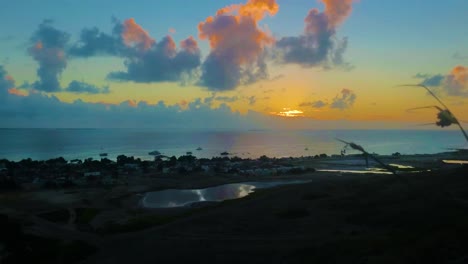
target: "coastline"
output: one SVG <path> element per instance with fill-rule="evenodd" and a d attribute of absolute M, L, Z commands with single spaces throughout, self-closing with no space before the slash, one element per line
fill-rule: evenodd
<path fill-rule="evenodd" d="M 278 232 L 293 244 L 289 246 L 276 241 L 274 246 L 284 257 L 309 243 L 321 243 L 319 238 L 312 236 L 291 236 L 284 226 L 285 221 L 300 221 L 300 226 L 290 228 L 299 234 L 297 228 L 305 228 L 314 232 L 325 232 L 316 229 L 316 223 L 310 217 L 314 215 L 327 220 L 328 232 L 341 227 L 329 209 L 315 208 L 315 201 L 327 204 L 325 208 L 333 208 L 338 204 L 347 204 L 350 196 L 370 203 L 376 198 L 375 206 L 381 206 L 400 201 L 402 196 L 411 199 L 413 190 L 417 193 L 429 193 L 439 186 L 446 186 L 444 192 L 450 192 L 449 202 L 458 204 L 457 200 L 466 200 L 461 191 L 463 185 L 468 184 L 462 176 L 467 167 L 456 164 L 446 164 L 441 161 L 449 158 L 467 159 L 466 154 L 445 153 L 436 154 L 389 156 L 378 156 L 386 163 L 395 163 L 405 166 L 398 175 L 349 173 L 343 172 L 304 171 L 300 173 L 285 173 L 278 175 L 243 175 L 232 173 L 221 173 L 205 174 L 195 173 L 147 175 L 137 173 L 128 179 L 128 185 L 118 185 L 111 187 L 61 188 L 49 190 L 37 190 L 6 192 L 0 193 L 1 208 L 0 213 L 27 224 L 24 229 L 26 233 L 58 239 L 77 239 L 95 247 L 98 255 L 90 256 L 86 263 L 124 263 L 130 260 L 132 254 L 136 254 L 146 247 L 140 243 L 154 244 L 172 253 L 189 252 L 196 255 L 207 254 L 203 249 L 190 242 L 186 242 L 187 235 L 180 230 L 186 229 L 196 233 L 195 237 L 207 244 L 222 243 L 211 236 L 216 235 L 218 219 L 226 219 L 226 214 L 242 223 L 242 237 L 266 242 L 271 239 L 266 233 L 253 236 L 243 232 L 256 232 L 255 228 L 263 229 L 262 225 L 280 227 Z M 257 181 L 277 181 L 279 180 L 306 180 L 310 182 L 304 184 L 280 186 L 269 189 L 261 189 L 244 198 L 219 202 L 196 203 L 191 206 L 176 208 L 146 209 L 140 206 L 142 195 L 147 192 L 168 189 L 187 189 L 206 188 L 224 184 Z M 308 168 L 365 169 L 365 160 L 357 154 L 343 157 L 332 157 L 317 159 L 307 157 L 287 159 L 291 166 Z M 71 216 L 64 220 L 49 217 L 65 210 L 78 215 L 78 219 L 82 219 L 81 211 L 86 210 L 95 212 L 85 220 L 71 220 Z M 164 236 L 177 246 L 186 243 L 200 252 L 194 252 L 186 247 L 171 250 L 149 236 Z M 242 239 L 232 245 L 241 252 L 261 256 L 250 250 L 254 245 L 241 243 Z M 152 257 L 151 253 L 142 263 L 150 263 L 156 260 L 168 261 L 169 253 L 159 252 Z M 233 236 L 237 237 L 238 226 L 229 220 L 228 231 L 222 231 L 228 240 Z M 393 191 L 384 191 L 384 195 L 390 195 L 382 205 L 378 205 L 381 194 L 375 187 Z M 359 204 L 349 204 L 345 212 L 364 209 Z M 214 246 L 227 257 L 234 257 L 224 249 Z M 114 250 L 120 253 L 109 259 L 104 259 Z M 257 214 L 262 211 L 271 218 L 265 219 Z M 328 233 L 334 239 L 338 239 L 337 234 Z M 268 164 L 275 164 L 270 160 L 263 160 Z M 412 164 L 411 170 L 405 167 Z M 444 175 L 455 175 L 449 178 Z M 252 222 L 247 225 L 247 219 Z M 430 188 L 425 190 L 429 183 Z"/>

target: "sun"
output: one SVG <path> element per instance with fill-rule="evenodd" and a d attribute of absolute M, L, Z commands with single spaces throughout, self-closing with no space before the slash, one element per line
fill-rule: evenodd
<path fill-rule="evenodd" d="M 285 117 L 302 117 L 304 116 L 304 112 L 300 110 L 298 110 L 287 108 L 283 108 L 283 111 L 277 112 L 271 112 L 272 115 L 275 115 Z"/>

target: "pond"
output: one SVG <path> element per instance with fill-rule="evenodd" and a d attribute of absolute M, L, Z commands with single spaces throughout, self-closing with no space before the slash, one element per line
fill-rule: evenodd
<path fill-rule="evenodd" d="M 257 189 L 269 188 L 282 185 L 297 184 L 308 182 L 303 180 L 295 180 L 293 181 L 282 181 L 260 182 L 250 182 L 226 184 L 218 186 L 201 189 L 170 189 L 146 193 L 142 199 L 141 202 L 142 207 L 149 208 L 165 208 L 184 207 L 199 202 L 218 202 L 226 200 L 237 199 L 244 197 L 252 193 Z"/>

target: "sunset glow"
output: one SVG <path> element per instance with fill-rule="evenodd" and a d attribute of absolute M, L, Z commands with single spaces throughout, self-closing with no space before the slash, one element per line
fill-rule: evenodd
<path fill-rule="evenodd" d="M 462 120 L 468 120 L 468 113 L 465 108 L 468 101 L 467 34 L 462 34 L 468 21 L 462 10 L 466 10 L 466 3 L 456 2 L 433 3 L 422 6 L 398 0 L 395 5 L 383 8 L 370 1 L 338 0 L 300 1 L 294 4 L 277 0 L 250 0 L 215 2 L 204 0 L 190 4 L 176 0 L 170 3 L 166 9 L 158 3 L 139 0 L 131 7 L 119 1 L 112 2 L 110 8 L 104 2 L 92 13 L 74 12 L 74 18 L 50 10 L 43 13 L 17 12 L 22 18 L 22 28 L 3 27 L 0 37 L 0 47 L 5 55 L 0 62 L 0 91 L 3 97 L 11 97 L 5 109 L 12 111 L 30 112 L 49 120 L 40 124 L 53 126 L 58 119 L 49 117 L 48 111 L 43 110 L 43 105 L 53 105 L 57 113 L 78 107 L 95 109 L 78 113 L 94 118 L 111 110 L 135 116 L 120 115 L 114 122 L 121 118 L 138 119 L 137 115 L 163 117 L 178 123 L 180 112 L 199 120 L 211 115 L 224 115 L 227 126 L 234 119 L 243 124 L 260 124 L 267 127 L 287 119 L 280 117 L 298 117 L 291 126 L 309 126 L 315 119 L 338 123 L 344 120 L 367 125 L 369 121 L 387 122 L 389 126 L 414 128 L 415 124 L 423 123 L 434 118 L 429 111 L 414 111 L 408 114 L 407 109 L 433 103 L 432 99 L 418 88 L 398 86 L 402 84 L 424 84 L 439 94 Z M 449 19 L 440 18 L 443 27 L 427 17 L 412 17 L 397 8 L 397 2 L 403 6 L 421 9 L 419 13 L 436 13 Z M 57 1 L 57 9 L 82 8 L 77 2 L 65 7 Z M 164 11 L 177 10 L 181 5 L 186 6 L 193 14 Z M 15 101 L 15 97 L 28 98 L 28 105 L 22 105 L 27 101 Z M 13 22 L 12 11 L 2 15 Z M 431 34 L 421 34 L 427 28 L 435 28 Z M 12 4 L 11 10 L 19 10 L 20 5 Z M 440 10 L 453 10 L 449 16 Z M 392 9 L 393 15 L 382 11 Z M 410 39 L 402 44 L 401 39 Z M 404 33 L 397 28 L 407 29 Z"/>

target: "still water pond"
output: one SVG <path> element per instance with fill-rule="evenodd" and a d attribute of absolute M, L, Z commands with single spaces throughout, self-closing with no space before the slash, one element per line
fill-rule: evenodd
<path fill-rule="evenodd" d="M 168 208 L 188 206 L 188 205 L 199 202 L 217 202 L 245 197 L 251 193 L 256 189 L 260 189 L 269 188 L 281 185 L 298 184 L 308 182 L 306 181 L 296 180 L 294 181 L 284 181 L 262 182 L 249 182 L 228 184 L 202 189 L 170 189 L 161 191 L 149 192 L 145 194 L 141 202 L 142 206 L 146 208 Z"/>

